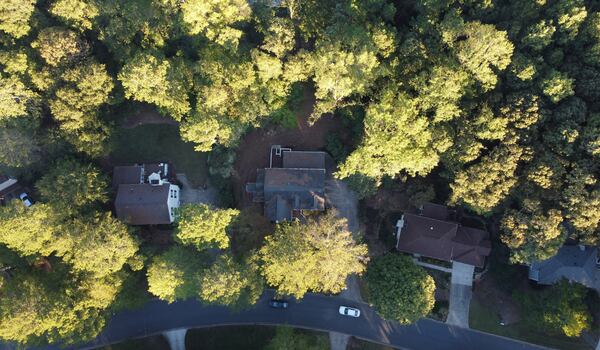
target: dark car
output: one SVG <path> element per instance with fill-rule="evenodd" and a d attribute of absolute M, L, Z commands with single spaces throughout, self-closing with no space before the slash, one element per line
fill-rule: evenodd
<path fill-rule="evenodd" d="M 287 309 L 289 304 L 288 303 L 288 302 L 284 300 L 273 299 L 269 301 L 269 305 L 274 308 L 285 309 Z"/>

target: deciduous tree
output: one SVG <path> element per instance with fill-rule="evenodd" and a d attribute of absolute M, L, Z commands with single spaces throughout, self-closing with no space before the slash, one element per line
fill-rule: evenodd
<path fill-rule="evenodd" d="M 0 30 L 16 38 L 19 38 L 27 35 L 31 28 L 29 21 L 35 9 L 36 0 L 7 0 L 0 3 Z"/>
<path fill-rule="evenodd" d="M 74 214 L 83 210 L 92 208 L 98 204 L 108 202 L 108 178 L 97 168 L 90 164 L 83 164 L 71 159 L 65 159 L 55 163 L 51 169 L 36 183 L 36 187 L 41 197 L 45 202 L 50 203 L 58 210 L 66 214 Z"/>
<path fill-rule="evenodd" d="M 191 204 L 182 206 L 179 212 L 179 217 L 176 230 L 176 236 L 178 241 L 185 245 L 191 245 L 200 250 L 207 248 L 217 248 L 224 249 L 229 246 L 229 238 L 226 229 L 240 212 L 234 209 L 216 209 L 204 204 Z"/>
<path fill-rule="evenodd" d="M 318 219 L 308 218 L 305 224 L 295 221 L 278 224 L 274 234 L 266 238 L 266 243 L 260 251 L 260 256 L 263 262 L 262 273 L 268 283 L 277 288 L 278 293 L 302 298 L 305 293 L 309 291 L 329 293 L 339 293 L 344 289 L 347 276 L 354 273 L 359 274 L 363 273 L 367 259 L 367 245 L 356 243 L 347 228 L 345 219 L 338 219 L 332 211 Z"/>
<path fill-rule="evenodd" d="M 147 274 L 149 292 L 164 300 L 171 302 L 196 296 L 198 293 L 200 280 L 203 268 L 203 259 L 199 252 L 192 249 L 179 246 L 174 246 L 163 253 L 154 257 L 148 267 Z"/>
<path fill-rule="evenodd" d="M 396 253 L 388 253 L 388 254 L 374 258 L 368 266 L 366 276 L 370 299 L 377 312 L 384 318 L 406 324 L 412 323 L 425 316 L 432 310 L 435 301 L 434 297 L 435 283 L 432 277 L 427 274 L 423 268 L 418 266 L 407 257 Z"/>

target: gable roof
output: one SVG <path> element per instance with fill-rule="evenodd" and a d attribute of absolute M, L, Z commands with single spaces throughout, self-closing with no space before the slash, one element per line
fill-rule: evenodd
<path fill-rule="evenodd" d="M 264 215 L 272 221 L 292 220 L 293 210 L 324 210 L 325 202 L 324 197 L 325 169 L 297 169 L 275 168 L 268 168 L 264 170 L 264 198 L 265 202 Z"/>
<path fill-rule="evenodd" d="M 134 165 L 132 166 L 115 166 L 113 170 L 113 179 L 112 183 L 114 188 L 116 188 L 122 184 L 140 184 L 144 182 L 144 178 L 143 166 L 139 165 Z"/>
<path fill-rule="evenodd" d="M 541 284 L 553 284 L 564 278 L 574 282 L 580 283 L 590 288 L 594 288 L 600 292 L 600 269 L 597 265 L 598 251 L 597 247 L 570 245 L 565 245 L 560 248 L 555 256 L 543 261 L 532 263 L 529 270 L 529 278 L 536 281 Z"/>
<path fill-rule="evenodd" d="M 419 215 L 404 213 L 403 218 L 403 224 L 400 229 L 397 245 L 397 250 L 409 253 L 451 262 L 456 261 L 480 267 L 484 267 L 485 259 L 491 252 L 491 243 L 489 239 L 489 234 L 485 231 L 473 228 L 464 227 L 456 223 L 436 219 Z"/>
<path fill-rule="evenodd" d="M 283 161 L 283 168 L 300 168 L 321 169 L 325 169 L 325 153 L 316 151 L 284 151 L 282 155 Z"/>
<path fill-rule="evenodd" d="M 117 195 L 115 202 L 115 208 L 117 217 L 126 223 L 133 225 L 171 224 L 168 205 L 169 191 L 171 185 L 168 183 L 164 183 L 166 184 L 155 186 L 148 184 L 119 184 Z"/>
<path fill-rule="evenodd" d="M 325 180 L 326 176 L 325 165 L 325 153 L 314 151 L 292 151 L 288 149 L 283 149 L 279 146 L 273 146 L 270 151 L 273 158 L 273 147 L 279 147 L 275 150 L 282 150 L 281 157 L 276 153 L 277 159 L 283 159 L 274 164 L 284 167 L 271 167 L 257 170 L 257 179 L 255 183 L 246 183 L 246 192 L 251 193 L 254 202 L 264 202 L 264 214 L 269 220 L 277 222 L 290 220 L 302 210 L 314 210 L 321 211 L 325 209 Z"/>

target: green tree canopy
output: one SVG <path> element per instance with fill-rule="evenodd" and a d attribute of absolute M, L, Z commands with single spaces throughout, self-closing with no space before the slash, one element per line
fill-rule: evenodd
<path fill-rule="evenodd" d="M 85 209 L 89 209 L 100 203 L 106 203 L 108 200 L 108 177 L 102 173 L 101 170 L 90 164 L 83 164 L 71 159 L 66 159 L 57 162 L 53 166 L 36 184 L 36 188 L 44 201 L 53 205 L 56 209 L 63 213 L 72 215 Z"/>
<path fill-rule="evenodd" d="M 374 258 L 368 266 L 366 276 L 370 299 L 374 307 L 381 316 L 390 320 L 395 320 L 403 324 L 409 324 L 429 314 L 434 305 L 435 282 L 432 277 L 427 274 L 424 269 L 416 265 L 408 257 L 395 253 L 390 253 Z"/>
<path fill-rule="evenodd" d="M 184 245 L 191 245 L 200 250 L 207 248 L 217 248 L 224 249 L 229 246 L 229 238 L 226 229 L 239 213 L 239 211 L 234 209 L 216 209 L 204 204 L 189 204 L 181 207 L 176 230 L 176 239 Z"/>
<path fill-rule="evenodd" d="M 511 259 L 514 263 L 529 264 L 535 261 L 545 260 L 555 255 L 564 242 L 565 237 L 561 225 L 563 221 L 563 217 L 561 211 L 556 209 L 551 209 L 545 212 L 540 207 L 540 203 L 527 203 L 526 207 L 519 211 L 514 210 L 510 210 L 505 213 L 501 223 L 501 228 L 503 231 L 502 241 L 511 249 Z"/>
<path fill-rule="evenodd" d="M 62 226 L 58 238 L 57 255 L 62 257 L 67 262 L 71 264 L 76 271 L 87 272 L 98 277 L 103 277 L 120 271 L 127 262 L 134 257 L 140 247 L 136 238 L 131 235 L 130 230 L 126 225 L 106 213 L 89 218 L 75 219 Z"/>
<path fill-rule="evenodd" d="M 63 85 L 55 91 L 55 96 L 50 102 L 50 108 L 53 115 L 61 124 L 61 128 L 68 131 L 80 130 L 93 123 L 91 120 L 95 119 L 101 106 L 109 101 L 110 94 L 114 86 L 113 79 L 108 74 L 104 65 L 91 61 L 68 70 L 62 75 Z"/>
<path fill-rule="evenodd" d="M 16 38 L 19 38 L 27 35 L 31 28 L 29 21 L 34 11 L 36 0 L 7 0 L 0 3 L 0 30 Z"/>
<path fill-rule="evenodd" d="M 325 335 L 319 334 L 312 336 L 309 334 L 304 334 L 301 330 L 296 330 L 290 327 L 277 327 L 276 330 L 275 335 L 270 341 L 264 350 L 325 350 L 330 349 L 329 341 Z"/>
<path fill-rule="evenodd" d="M 21 201 L 15 200 L 5 207 L 0 207 L 0 242 L 12 250 L 23 256 L 38 255 L 48 256 L 54 249 L 51 243 L 58 229 L 58 223 L 59 223 L 52 207 L 42 203 L 38 203 L 29 208 L 25 207 Z"/>
<path fill-rule="evenodd" d="M 201 254 L 195 250 L 179 246 L 175 246 L 161 254 L 154 257 L 147 268 L 148 288 L 149 292 L 155 295 L 161 299 L 170 302 L 177 300 L 187 299 L 198 295 L 200 284 L 200 280 L 203 270 L 203 258 Z"/>
<path fill-rule="evenodd" d="M 204 272 L 200 280 L 200 287 L 199 296 L 201 300 L 205 302 L 235 307 L 241 307 L 254 304 L 262 294 L 264 282 L 259 273 L 257 265 L 253 261 L 249 260 L 240 263 L 235 261 L 233 257 L 227 253 L 218 257 L 211 267 Z"/>
<path fill-rule="evenodd" d="M 363 244 L 357 244 L 348 230 L 345 219 L 338 219 L 332 211 L 317 219 L 309 218 L 305 224 L 295 221 L 278 224 L 274 234 L 266 238 L 266 243 L 260 251 L 260 256 L 263 262 L 262 273 L 268 284 L 276 287 L 278 292 L 285 295 L 292 295 L 299 299 L 310 290 L 315 292 L 336 293 L 340 292 L 344 289 L 347 276 L 354 273 L 360 274 L 364 271 L 367 258 L 367 247 Z"/>
<path fill-rule="evenodd" d="M 85 41 L 75 32 L 69 29 L 61 27 L 47 27 L 42 30 L 31 44 L 32 47 L 37 50 L 40 55 L 49 66 L 68 65 L 72 64 L 88 55 L 89 48 L 89 44 Z"/>
<path fill-rule="evenodd" d="M 181 8 L 183 15 L 183 20 L 187 25 L 187 29 L 190 34 L 195 34 L 202 33 L 209 39 L 221 45 L 229 47 L 233 49 L 237 48 L 238 43 L 243 34 L 243 31 L 234 27 L 237 22 L 246 21 L 250 19 L 251 9 L 247 0 L 189 0 L 182 3 Z"/>
<path fill-rule="evenodd" d="M 99 14 L 99 10 L 94 0 L 55 0 L 50 7 L 50 13 L 59 18 L 67 24 L 71 25 L 81 30 L 87 30 L 92 29 L 93 21 Z"/>
<path fill-rule="evenodd" d="M 582 285 L 562 280 L 562 281 L 538 293 L 530 293 L 523 295 L 517 300 L 521 300 L 524 310 L 525 321 L 531 324 L 537 329 L 542 329 L 551 333 L 563 334 L 569 337 L 576 337 L 580 336 L 582 332 L 590 328 L 592 319 L 590 312 L 584 300 L 588 290 Z"/>
<path fill-rule="evenodd" d="M 170 60 L 165 59 L 161 54 L 141 51 L 136 54 L 124 65 L 118 76 L 125 90 L 125 97 L 154 104 L 163 111 L 178 121 L 191 110 L 188 97 L 190 78 L 188 69 L 183 61 L 178 59 Z"/>
<path fill-rule="evenodd" d="M 511 190 L 517 183 L 516 171 L 523 152 L 522 148 L 515 144 L 508 143 L 495 149 L 478 163 L 458 172 L 453 182 L 450 186 L 453 191 L 449 202 L 456 203 L 463 203 L 467 205 L 475 211 L 482 214 L 490 212 L 503 200 L 508 196 Z"/>
<path fill-rule="evenodd" d="M 384 93 L 380 102 L 370 105 L 366 113 L 365 122 L 365 136 L 361 144 L 346 160 L 340 167 L 337 176 L 344 178 L 357 173 L 376 178 L 386 175 L 393 176 L 403 171 L 413 175 L 418 174 L 426 174 L 434 168 L 439 162 L 439 151 L 446 149 L 448 140 L 444 140 L 443 130 L 436 130 L 427 117 L 419 112 L 418 101 L 404 94 L 399 94 L 387 89 Z"/>

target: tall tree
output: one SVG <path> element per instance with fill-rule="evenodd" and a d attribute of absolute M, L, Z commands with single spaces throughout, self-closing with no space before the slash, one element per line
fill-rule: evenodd
<path fill-rule="evenodd" d="M 173 302 L 176 300 L 187 299 L 197 295 L 199 288 L 200 279 L 204 265 L 202 255 L 198 252 L 194 250 L 179 246 L 175 246 L 161 254 L 154 257 L 147 268 L 148 288 L 149 292 L 166 301 Z"/>
<path fill-rule="evenodd" d="M 74 214 L 79 212 L 83 209 L 90 209 L 99 204 L 108 202 L 108 178 L 97 168 L 90 164 L 83 164 L 71 159 L 65 159 L 57 162 L 52 167 L 36 184 L 36 188 L 44 201 L 53 205 L 58 210 L 66 214 Z"/>
<path fill-rule="evenodd" d="M 226 229 L 240 212 L 234 209 L 216 209 L 204 204 L 190 204 L 182 206 L 179 212 L 179 217 L 176 230 L 176 239 L 183 244 L 195 246 L 199 250 L 212 247 L 215 248 L 226 249 L 229 245 L 229 238 Z"/>
<path fill-rule="evenodd" d="M 518 181 L 516 173 L 523 149 L 517 145 L 509 141 L 506 145 L 502 145 L 495 149 L 478 163 L 458 172 L 453 182 L 450 186 L 452 190 L 452 194 L 450 200 L 451 203 L 460 203 L 465 204 L 478 213 L 483 214 L 488 213 L 494 209 L 497 205 L 507 197 Z"/>
<path fill-rule="evenodd" d="M 266 238 L 266 243 L 260 251 L 260 256 L 263 262 L 262 273 L 268 283 L 276 288 L 279 293 L 300 298 L 308 291 L 331 293 L 338 293 L 344 289 L 347 276 L 354 273 L 359 274 L 363 273 L 367 259 L 367 245 L 356 243 L 347 228 L 346 219 L 337 219 L 334 212 L 330 212 L 318 219 L 309 218 L 305 224 L 296 221 L 278 224 L 274 234 Z"/>
<path fill-rule="evenodd" d="M 427 274 L 423 268 L 418 266 L 406 256 L 393 253 L 374 258 L 368 266 L 366 276 L 370 298 L 374 307 L 381 316 L 387 319 L 397 321 L 403 324 L 412 323 L 425 316 L 433 309 L 434 303 L 435 282 L 432 277 Z"/>
<path fill-rule="evenodd" d="M 66 71 L 62 76 L 63 85 L 56 90 L 55 96 L 50 102 L 50 108 L 53 115 L 61 124 L 61 128 L 68 131 L 80 130 L 91 123 L 90 121 L 96 118 L 100 107 L 109 101 L 110 94 L 114 86 L 113 80 L 106 70 L 105 65 L 90 61 Z"/>
<path fill-rule="evenodd" d="M 357 173 L 377 178 L 384 175 L 393 176 L 403 171 L 413 175 L 420 174 L 425 175 L 437 165 L 439 160 L 439 152 L 446 149 L 448 141 L 442 130 L 435 129 L 426 116 L 420 113 L 417 100 L 411 98 L 403 93 L 398 93 L 388 89 L 383 94 L 380 102 L 369 105 L 364 122 L 365 126 L 365 137 L 360 145 L 346 160 L 340 167 L 337 176 L 344 178 Z"/>
<path fill-rule="evenodd" d="M 209 39 L 221 45 L 236 49 L 243 34 L 243 31 L 234 27 L 236 23 L 249 20 L 252 12 L 248 1 L 242 0 L 190 0 L 182 3 L 181 8 L 183 15 L 183 20 L 187 25 L 187 29 L 190 34 L 197 34 L 202 33 Z"/>
<path fill-rule="evenodd" d="M 555 255 L 560 247 L 564 243 L 565 235 L 562 228 L 563 217 L 560 210 L 552 209 L 544 212 L 539 203 L 534 203 L 528 202 L 521 211 L 511 210 L 505 212 L 501 222 L 501 228 L 503 231 L 502 241 L 511 249 L 511 261 L 515 263 L 528 264 L 533 262 L 547 259 Z"/>
<path fill-rule="evenodd" d="M 233 257 L 227 253 L 218 257 L 211 267 L 205 271 L 200 280 L 200 287 L 199 296 L 201 300 L 205 302 L 235 307 L 242 307 L 254 304 L 262 294 L 264 282 L 259 273 L 257 265 L 250 259 L 241 263 L 235 261 Z"/>
<path fill-rule="evenodd" d="M 582 285 L 562 280 L 562 281 L 538 293 L 530 293 L 523 295 L 519 298 L 524 309 L 525 321 L 537 329 L 542 329 L 548 332 L 556 334 L 563 334 L 569 337 L 578 337 L 584 331 L 590 328 L 592 319 L 590 312 L 584 300 L 588 290 Z"/>
<path fill-rule="evenodd" d="M 37 50 L 40 55 L 49 66 L 69 65 L 86 57 L 89 53 L 89 44 L 85 41 L 75 32 L 69 29 L 62 27 L 47 27 L 42 30 L 31 44 L 32 47 Z"/>
<path fill-rule="evenodd" d="M 27 35 L 31 28 L 29 21 L 34 11 L 36 0 L 7 0 L 0 3 L 0 30 L 16 38 L 19 38 Z"/>
<path fill-rule="evenodd" d="M 160 110 L 178 120 L 190 112 L 190 107 L 188 95 L 190 80 L 190 73 L 185 63 L 181 59 L 167 60 L 161 54 L 141 51 L 139 52 L 124 65 L 118 76 L 125 90 L 125 96 L 140 101 L 155 104 Z"/>
<path fill-rule="evenodd" d="M 71 25 L 81 30 L 88 30 L 92 29 L 93 21 L 99 14 L 99 10 L 94 0 L 55 0 L 50 7 L 50 13 L 59 18 L 67 24 Z"/>

